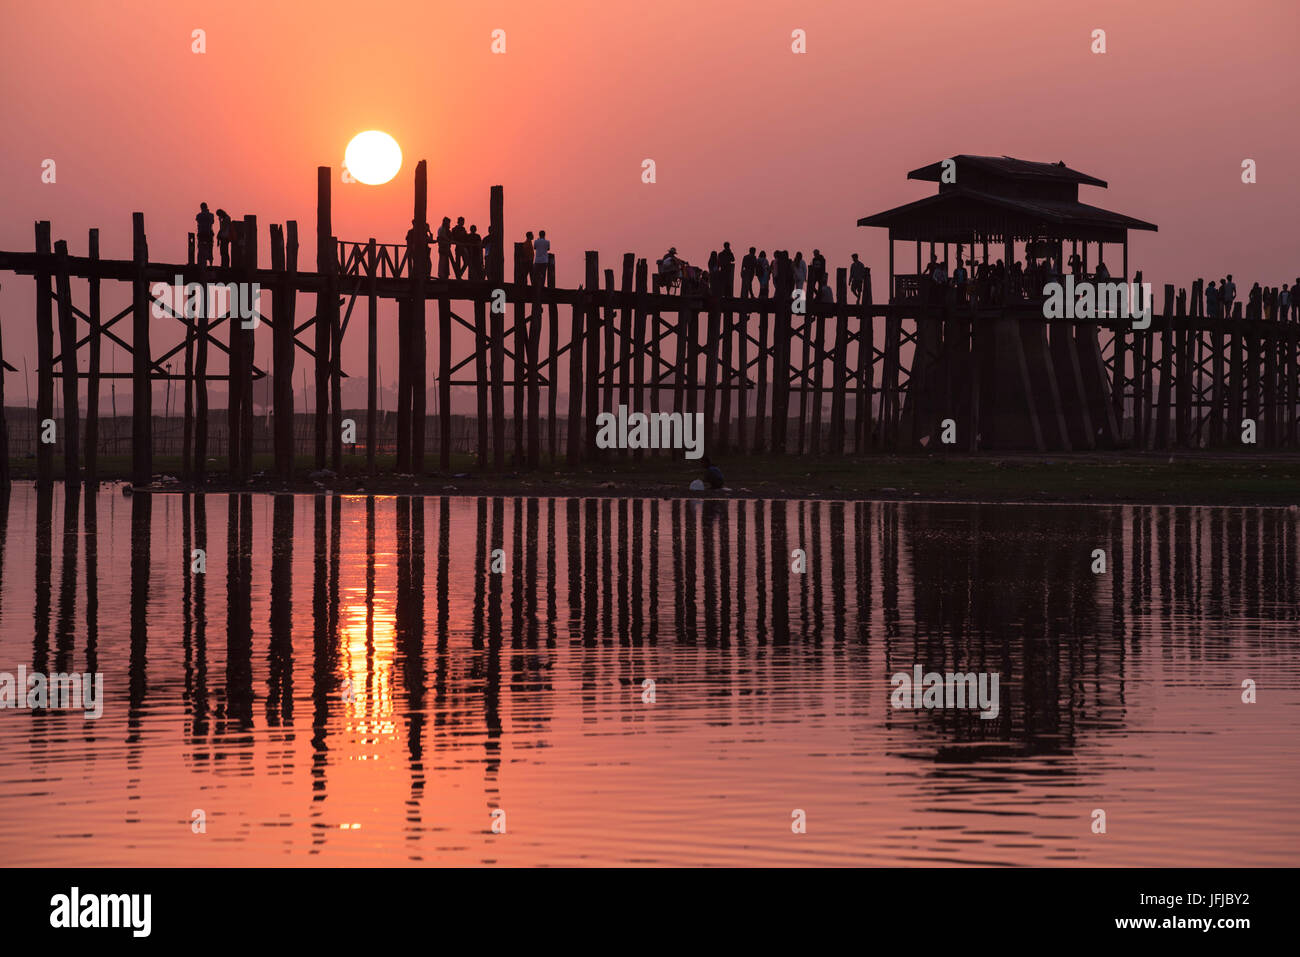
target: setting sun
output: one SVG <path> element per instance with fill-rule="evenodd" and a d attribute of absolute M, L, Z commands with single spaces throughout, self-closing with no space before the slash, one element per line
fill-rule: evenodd
<path fill-rule="evenodd" d="M 345 151 L 345 164 L 347 169 L 356 180 L 368 185 L 379 185 L 390 181 L 400 169 L 402 160 L 401 150 L 395 139 L 388 134 L 377 130 L 370 130 L 358 134 L 351 140 Z"/>

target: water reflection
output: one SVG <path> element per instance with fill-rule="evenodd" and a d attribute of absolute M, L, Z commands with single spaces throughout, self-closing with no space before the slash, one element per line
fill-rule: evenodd
<path fill-rule="evenodd" d="M 1298 563 L 1296 513 L 1278 509 L 1014 506 L 797 501 L 133 495 L 19 486 L 0 500 L 0 670 L 104 671 L 107 702 L 97 723 L 64 711 L 0 711 L 0 846 L 15 863 L 169 863 L 178 840 L 195 863 L 282 862 L 308 855 L 325 862 L 646 862 L 1281 863 L 1300 832 L 1290 795 L 1296 786 Z M 1001 707 L 993 721 L 970 709 L 892 709 L 889 677 L 920 664 L 926 671 L 997 672 Z M 1090 833 L 1088 813 L 1103 805 L 1123 824 L 1102 841 Z M 192 807 L 205 807 L 215 839 L 188 841 Z M 60 836 L 41 851 L 24 850 L 23 834 L 38 826 Z M 789 808 L 810 807 L 810 832 L 791 841 Z M 1244 677 L 1268 687 L 1257 705 L 1239 701 Z M 491 832 L 496 809 L 509 811 L 508 834 Z M 311 735 L 294 733 L 302 709 L 310 711 Z M 83 825 L 54 824 L 75 809 Z M 1188 829 L 1209 814 L 1224 824 Z"/>

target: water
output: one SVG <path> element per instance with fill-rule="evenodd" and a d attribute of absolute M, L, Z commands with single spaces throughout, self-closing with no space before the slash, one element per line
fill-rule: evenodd
<path fill-rule="evenodd" d="M 71 496 L 19 484 L 0 513 L 0 671 L 101 671 L 106 688 L 103 717 L 88 722 L 79 711 L 0 710 L 0 859 L 9 865 L 464 864 L 846 864 L 1295 865 L 1300 839 L 1296 742 L 1300 724 L 1300 515 L 1276 509 L 678 500 L 122 495 L 116 487 Z M 889 676 L 920 663 L 928 670 L 998 672 L 1001 714 L 989 721 L 970 710 L 894 710 Z M 206 551 L 206 573 L 190 574 L 194 548 Z M 1107 552 L 1106 574 L 1092 574 L 1093 549 Z M 1245 678 L 1257 682 L 1257 704 L 1241 702 Z M 1106 811 L 1106 834 L 1092 833 L 1094 809 Z M 806 553 L 806 571 L 791 572 L 795 548 Z M 806 834 L 791 830 L 797 808 L 806 816 Z"/>

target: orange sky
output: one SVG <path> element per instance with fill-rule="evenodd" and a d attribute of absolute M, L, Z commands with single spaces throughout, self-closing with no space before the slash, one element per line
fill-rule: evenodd
<path fill-rule="evenodd" d="M 833 267 L 860 251 L 882 285 L 887 266 L 884 236 L 855 226 L 856 219 L 929 193 L 933 185 L 905 181 L 905 171 L 960 151 L 1065 162 L 1111 182 L 1109 191 L 1082 188 L 1082 199 L 1159 224 L 1160 233 L 1135 235 L 1131 263 L 1159 282 L 1223 274 L 1279 286 L 1300 274 L 1296 243 L 1300 6 L 1291 0 L 1103 0 L 1080 5 L 1030 0 L 783 3 L 661 0 L 646 3 L 404 2 L 78 2 L 6 5 L 1 43 L 0 249 L 32 249 L 32 221 L 47 217 L 75 254 L 85 253 L 87 227 L 100 226 L 103 256 L 130 256 L 130 212 L 144 211 L 153 259 L 182 261 L 198 201 L 259 217 L 263 258 L 270 264 L 264 224 L 299 219 L 305 263 L 314 263 L 315 166 L 340 163 L 348 138 L 366 128 L 386 129 L 403 145 L 404 167 L 386 187 L 335 184 L 334 231 L 342 239 L 400 241 L 410 217 L 413 161 L 430 162 L 430 218 L 462 214 L 486 231 L 489 185 L 504 184 L 507 236 L 546 227 L 564 285 L 581 282 L 583 250 L 594 249 L 615 269 L 624 251 L 654 259 L 671 243 L 694 263 L 722 244 L 824 251 Z M 0 300 L 6 359 L 35 366 L 31 281 L 5 274 Z M 1240 183 L 1243 158 L 1258 162 L 1258 184 Z M 1108 53 L 1090 53 L 1090 33 L 1106 29 Z M 105 290 L 105 311 L 120 309 L 128 290 Z M 345 360 L 361 361 L 363 335 L 346 342 Z M 495 28 L 506 30 L 507 54 L 489 52 Z M 57 161 L 57 183 L 41 184 L 41 162 Z M 795 27 L 807 31 L 807 54 L 789 49 Z M 657 184 L 639 179 L 644 158 L 657 161 Z M 195 27 L 207 32 L 207 53 L 190 52 Z M 10 377 L 9 402 L 22 402 L 22 382 Z M 380 346 L 391 357 L 396 337 L 385 327 Z"/>

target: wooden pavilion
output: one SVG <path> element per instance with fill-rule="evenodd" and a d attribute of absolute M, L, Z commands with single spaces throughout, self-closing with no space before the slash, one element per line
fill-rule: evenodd
<path fill-rule="evenodd" d="M 889 293 L 891 306 L 915 311 L 917 322 L 911 384 L 903 417 L 916 440 L 937 436 L 942 419 L 968 417 L 969 447 L 1058 449 L 1087 448 L 1116 443 L 1119 436 L 1094 322 L 1054 327 L 1050 347 L 1042 310 L 1043 286 L 1011 276 L 1019 249 L 1026 266 L 1051 260 L 1059 273 L 1069 265 L 1077 283 L 1097 278 L 1090 261 L 1090 245 L 1095 244 L 1096 264 L 1104 262 L 1106 244 L 1121 246 L 1119 270 L 1106 266 L 1111 281 L 1128 282 L 1128 230 L 1157 230 L 1154 224 L 1079 201 L 1079 185 L 1106 187 L 1105 181 L 1058 163 L 961 154 L 908 172 L 908 178 L 940 184 L 934 195 L 858 220 L 858 226 L 886 228 L 889 235 Z M 990 244 L 1007 269 L 993 294 L 977 295 L 974 282 L 960 296 L 935 294 L 923 279 L 923 244 L 929 243 L 929 261 L 943 264 L 951 276 L 950 256 L 961 262 L 990 261 Z M 895 268 L 895 242 L 915 242 L 916 273 L 898 274 Z"/>

